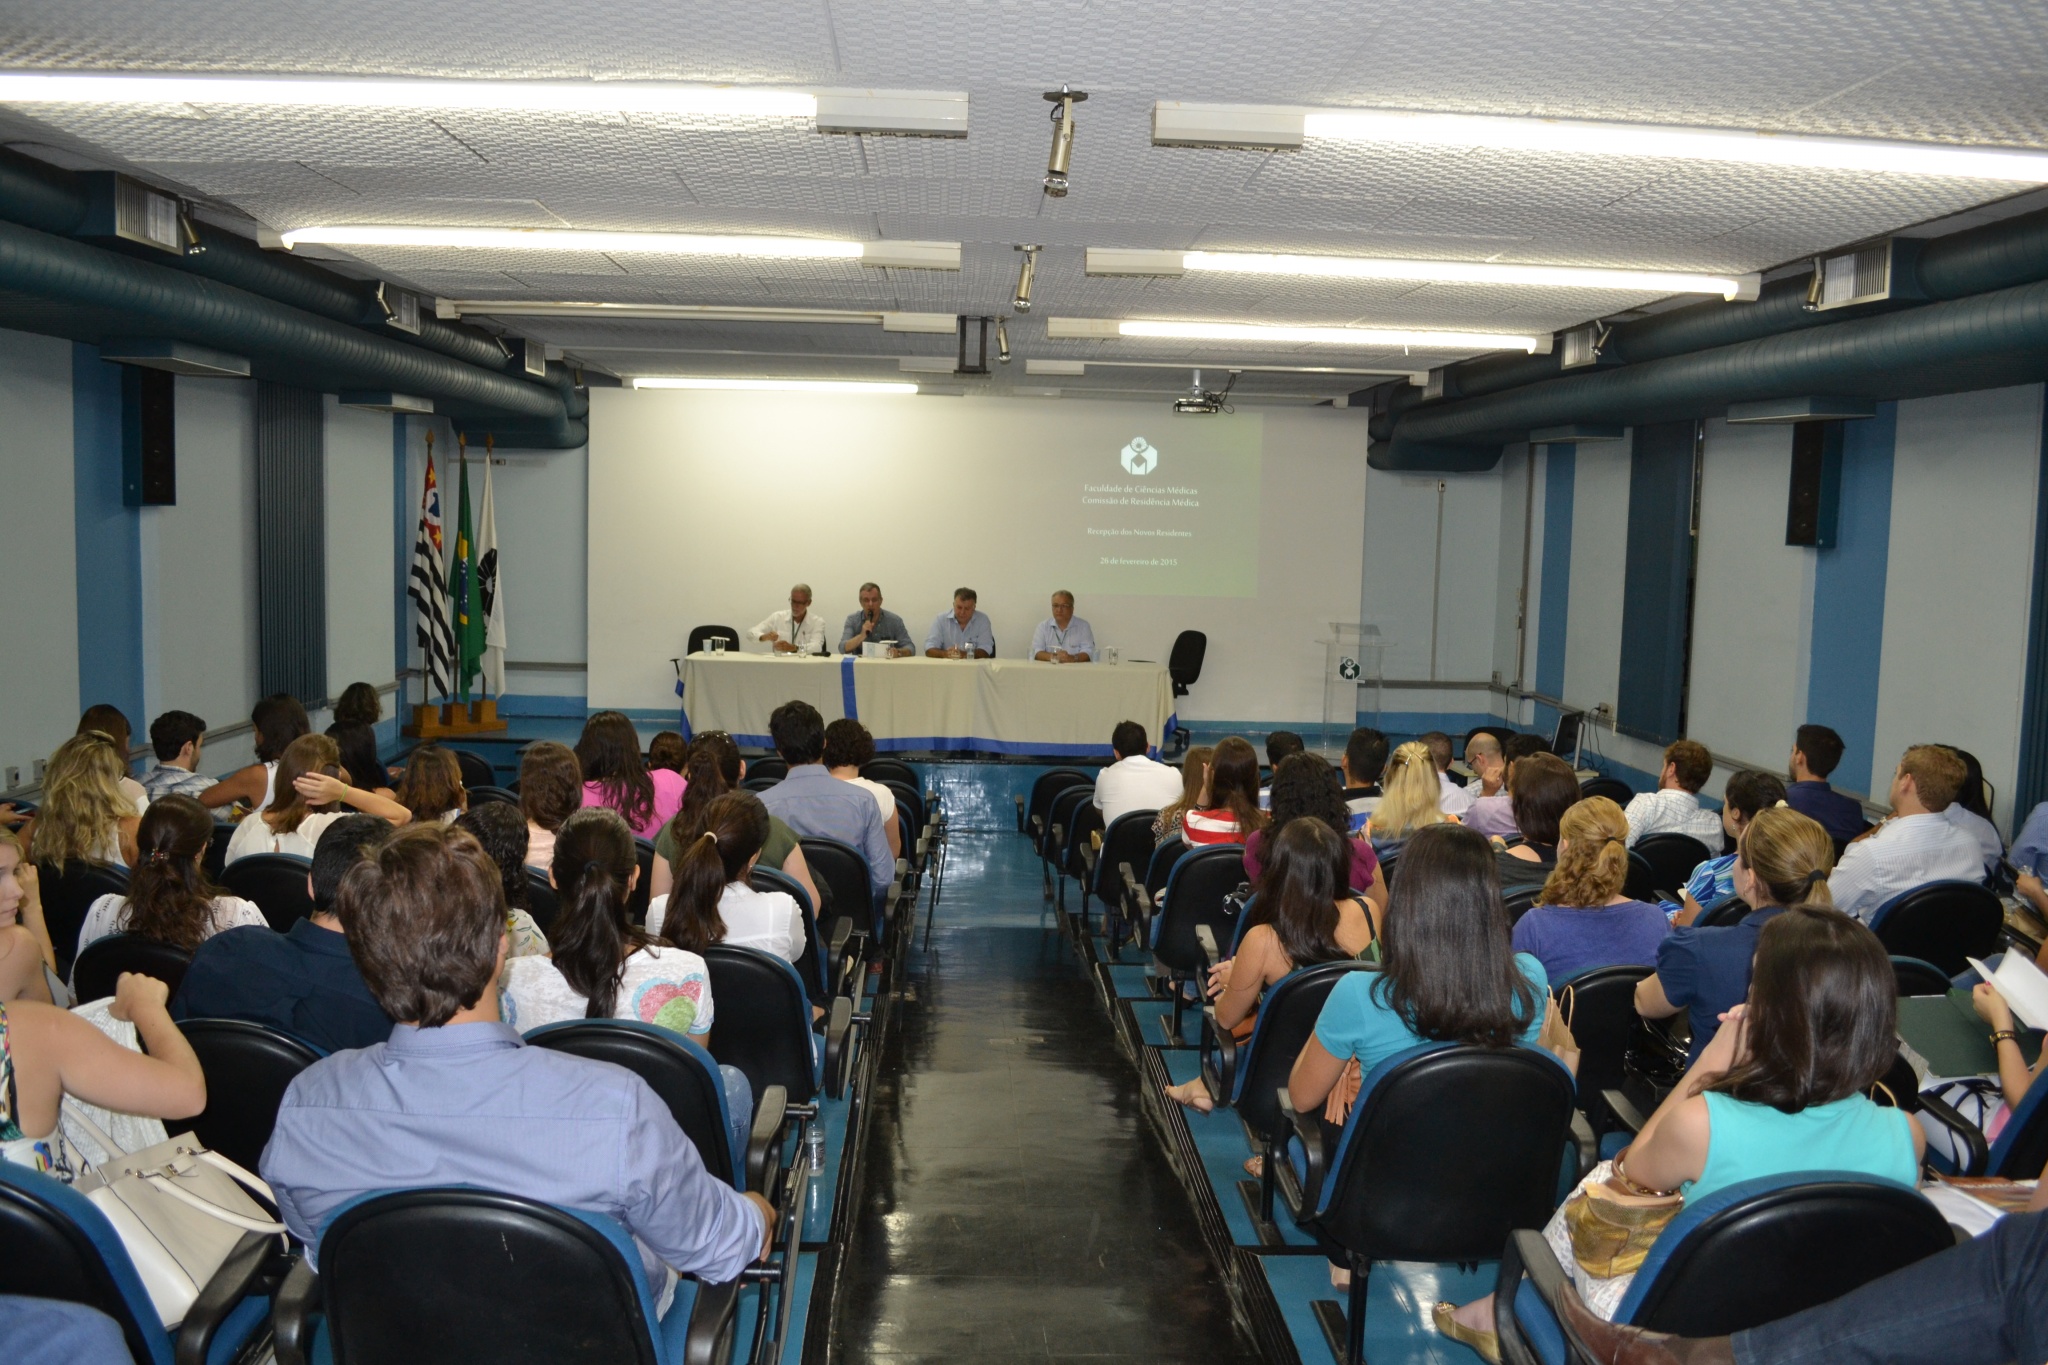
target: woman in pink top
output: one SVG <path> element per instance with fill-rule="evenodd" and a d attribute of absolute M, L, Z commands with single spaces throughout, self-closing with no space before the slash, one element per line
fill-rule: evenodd
<path fill-rule="evenodd" d="M 603 711 L 590 716 L 574 750 L 584 778 L 583 807 L 603 806 L 619 813 L 637 838 L 652 839 L 680 808 L 686 783 L 681 774 L 667 769 L 647 769 L 635 727 L 621 711 Z"/>

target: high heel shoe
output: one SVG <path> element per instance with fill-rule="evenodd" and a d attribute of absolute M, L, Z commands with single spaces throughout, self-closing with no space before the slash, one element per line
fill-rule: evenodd
<path fill-rule="evenodd" d="M 1501 1357 L 1497 1333 L 1470 1328 L 1457 1321 L 1454 1316 L 1456 1306 L 1447 1302 L 1437 1302 L 1433 1309 L 1434 1324 L 1439 1334 L 1468 1346 L 1491 1365 L 1500 1365 Z"/>

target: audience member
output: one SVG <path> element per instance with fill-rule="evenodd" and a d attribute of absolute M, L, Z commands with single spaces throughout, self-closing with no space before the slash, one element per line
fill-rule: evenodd
<path fill-rule="evenodd" d="M 2042 1048 L 2032 1066 L 2027 1063 L 2020 1043 L 2024 1035 L 2009 1005 L 1997 987 L 1981 981 L 1972 987 L 1972 1002 L 1979 1017 L 1993 1030 L 1991 1037 L 1997 1058 L 1998 1084 L 1995 1094 L 1986 1092 L 1975 1077 L 1927 1086 L 1928 1092 L 1940 1096 L 1974 1122 L 1987 1139 L 1995 1141 L 2048 1063 L 2048 1048 Z M 1963 1155 L 1953 1134 L 1940 1124 L 1922 1116 L 1919 1120 L 1927 1139 L 1959 1167 Z"/>
<path fill-rule="evenodd" d="M 705 828 L 704 818 L 711 802 L 718 796 L 738 788 L 747 768 L 735 742 L 724 731 L 705 731 L 693 740 L 684 771 L 688 782 L 681 808 L 655 841 L 656 855 L 653 865 L 651 896 L 667 896 L 673 885 L 675 863 Z M 761 863 L 790 877 L 803 888 L 816 915 L 824 911 L 819 893 L 810 874 L 797 835 L 783 820 L 771 814 L 768 834 L 760 856 Z"/>
<path fill-rule="evenodd" d="M 1051 600 L 1051 617 L 1036 627 L 1031 645 L 1032 657 L 1037 660 L 1058 663 L 1089 663 L 1095 658 L 1096 646 L 1089 621 L 1074 618 L 1075 598 L 1071 592 L 1061 589 L 1053 594 Z"/>
<path fill-rule="evenodd" d="M 285 1095 L 261 1169 L 293 1234 L 316 1258 L 323 1227 L 339 1208 L 365 1194 L 406 1186 L 467 1184 L 617 1217 L 637 1241 L 649 1291 L 665 1312 L 677 1270 L 724 1284 L 768 1249 L 773 1206 L 711 1178 L 665 1104 L 640 1078 L 627 1070 L 525 1044 L 499 1016 L 505 913 L 499 875 L 469 833 L 435 824 L 401 831 L 343 880 L 337 910 L 369 989 L 396 1024 L 386 1043 L 335 1054 L 300 1073 Z M 563 831 L 567 839 L 579 821 L 627 833 L 614 815 L 577 815 Z M 595 897 L 619 901 L 615 864 Z"/>
<path fill-rule="evenodd" d="M 38 882 L 33 864 L 26 861 L 20 840 L 12 831 L 0 827 L 0 1004 L 17 999 L 52 1000 L 49 973 L 54 971 L 55 958 L 40 903 Z"/>
<path fill-rule="evenodd" d="M 1982 880 L 1983 854 L 1975 838 L 1942 818 L 1966 776 L 1965 766 L 1951 749 L 1924 743 L 1905 750 L 1890 786 L 1891 817 L 1846 847 L 1829 881 L 1834 906 L 1867 923 L 1882 905 L 1904 892 L 1936 880 Z"/>
<path fill-rule="evenodd" d="M 648 767 L 682 773 L 688 752 L 688 743 L 678 731 L 665 730 L 657 733 L 650 742 L 648 752 Z"/>
<path fill-rule="evenodd" d="M 164 1008 L 168 990 L 164 982 L 136 973 L 120 974 L 110 1012 L 115 1020 L 134 1023 L 142 1052 L 121 1046 L 84 1018 L 50 1004 L 24 998 L 0 1004 L 0 1159 L 71 1183 L 84 1167 L 58 1127 L 64 1095 L 123 1114 L 172 1120 L 197 1116 L 207 1105 L 205 1077 L 195 1054 Z"/>
<path fill-rule="evenodd" d="M 1722 828 L 1731 848 L 1737 845 L 1745 828 L 1759 812 L 1785 803 L 1786 787 L 1774 774 L 1744 769 L 1732 775 L 1725 784 L 1721 817 Z M 1737 855 L 1732 852 L 1700 863 L 1681 892 L 1681 909 L 1672 922 L 1680 926 L 1691 925 L 1703 911 L 1715 909 L 1740 895 L 1733 885 L 1733 871 Z"/>
<path fill-rule="evenodd" d="M 1440 789 L 1439 805 L 1444 814 L 1462 819 L 1472 800 L 1474 795 L 1449 772 L 1453 756 L 1453 743 L 1448 735 L 1440 731 L 1431 731 L 1418 736 L 1418 741 L 1428 748 L 1436 770 Z"/>
<path fill-rule="evenodd" d="M 377 688 L 369 682 L 359 681 L 348 684 L 334 704 L 332 719 L 333 725 L 357 725 L 373 727 L 382 719 L 381 699 Z"/>
<path fill-rule="evenodd" d="M 1190 846 L 1240 842 L 1268 823 L 1265 813 L 1259 809 L 1259 769 L 1257 755 L 1247 740 L 1233 736 L 1219 742 L 1214 751 L 1198 806 L 1182 812 L 1182 837 Z"/>
<path fill-rule="evenodd" d="M 1970 834 L 1978 843 L 1983 854 L 1986 878 L 1996 873 L 2005 859 L 2005 845 L 1991 818 L 1991 811 L 1985 799 L 1985 786 L 1982 765 L 1973 753 L 1945 745 L 1964 764 L 1965 774 L 1956 797 L 1942 814 L 1952 824 Z"/>
<path fill-rule="evenodd" d="M 435 744 L 421 744 L 412 751 L 392 799 L 412 813 L 413 820 L 422 823 L 433 821 L 449 825 L 467 809 L 468 800 L 459 762 L 453 753 Z"/>
<path fill-rule="evenodd" d="M 375 732 L 371 726 L 353 723 L 336 723 L 328 727 L 324 733 L 336 743 L 343 778 L 354 785 L 382 796 L 396 798 L 388 769 L 381 759 Z"/>
<path fill-rule="evenodd" d="M 1105 827 L 1124 814 L 1144 810 L 1163 811 L 1177 800 L 1182 788 L 1183 774 L 1149 756 L 1148 736 L 1142 724 L 1127 719 L 1114 726 L 1110 742 L 1115 760 L 1098 771 L 1092 802 L 1100 810 Z"/>
<path fill-rule="evenodd" d="M 823 763 L 831 776 L 865 790 L 876 801 L 892 862 L 903 855 L 902 833 L 895 793 L 885 784 L 862 776 L 861 769 L 875 758 L 875 745 L 867 728 L 854 718 L 842 718 L 827 725 L 824 732 Z"/>
<path fill-rule="evenodd" d="M 526 819 L 528 831 L 527 865 L 544 869 L 551 865 L 554 841 L 561 824 L 583 804 L 583 774 L 574 750 L 554 741 L 540 741 L 528 746 L 522 755 L 518 781 L 520 809 Z"/>
<path fill-rule="evenodd" d="M 308 880 L 314 911 L 283 934 L 255 925 L 225 930 L 200 944 L 170 1005 L 172 1019 L 221 1018 L 245 1020 L 287 1032 L 329 1053 L 383 1042 L 393 1023 L 362 979 L 335 908 L 343 875 L 392 836 L 393 826 L 375 816 L 351 814 L 327 826 L 315 848 Z"/>
<path fill-rule="evenodd" d="M 915 653 L 913 638 L 899 614 L 883 609 L 881 589 L 874 582 L 862 584 L 858 594 L 861 608 L 847 617 L 841 631 L 840 653 L 860 654 L 868 643 L 886 646 L 890 657 L 905 657 Z"/>
<path fill-rule="evenodd" d="M 1688 1010 L 1692 1038 L 1688 1062 L 1694 1062 L 1720 1029 L 1720 1017 L 1747 998 L 1757 942 L 1764 925 L 1790 907 L 1801 906 L 1830 907 L 1828 874 L 1833 864 L 1832 842 L 1822 825 L 1788 807 L 1770 807 L 1757 812 L 1740 833 L 1732 878 L 1733 894 L 1751 908 L 1736 923 L 1719 927 L 1678 927 L 1657 945 L 1656 973 L 1640 982 L 1635 993 L 1636 1010 L 1644 1018 L 1661 1019 Z"/>
<path fill-rule="evenodd" d="M 23 831 L 32 859 L 62 867 L 73 860 L 131 867 L 137 854 L 135 842 L 139 819 L 133 803 L 121 787 L 122 764 L 114 741 L 102 732 L 88 731 L 63 741 L 44 766 L 42 805 Z"/>
<path fill-rule="evenodd" d="M 1349 735 L 1340 764 L 1345 789 L 1344 794 L 1354 833 L 1362 832 L 1383 796 L 1381 783 L 1389 752 L 1388 738 L 1380 731 L 1371 727 L 1357 727 Z"/>
<path fill-rule="evenodd" d="M 1838 733 L 1825 725 L 1807 724 L 1798 727 L 1789 765 L 1793 781 L 1788 785 L 1785 800 L 1789 807 L 1818 821 L 1838 845 L 1857 837 L 1870 827 L 1860 802 L 1833 789 L 1825 779 L 1837 768 L 1844 751 L 1844 742 Z"/>
<path fill-rule="evenodd" d="M 1387 762 L 1383 778 L 1383 795 L 1370 816 L 1365 832 L 1382 858 L 1398 855 L 1404 842 L 1417 830 L 1447 820 L 1441 809 L 1438 772 L 1427 746 L 1413 740 L 1398 747 Z"/>
<path fill-rule="evenodd" d="M 1657 790 L 1633 796 L 1625 812 L 1629 826 L 1628 843 L 1632 848 L 1642 837 L 1659 833 L 1681 833 L 1699 840 L 1712 854 L 1719 849 L 1722 839 L 1722 821 L 1717 812 L 1703 808 L 1697 794 L 1712 773 L 1712 758 L 1705 746 L 1683 738 L 1666 747 Z"/>
<path fill-rule="evenodd" d="M 224 894 L 209 881 L 202 867 L 215 827 L 210 813 L 192 797 L 172 795 L 152 804 L 141 820 L 138 835 L 139 857 L 131 874 L 127 895 L 106 894 L 92 901 L 80 929 L 76 949 L 80 953 L 97 940 L 117 933 L 129 933 L 190 950 L 221 931 L 241 926 L 268 926 L 260 907 L 247 900 Z"/>
<path fill-rule="evenodd" d="M 1370 950 L 1376 938 L 1372 914 L 1338 875 L 1349 862 L 1344 845 L 1358 842 L 1320 818 L 1310 817 L 1285 821 L 1272 843 L 1271 861 L 1245 914 L 1252 916 L 1234 956 L 1211 967 L 1207 991 L 1215 1001 L 1217 1024 L 1248 1038 L 1263 991 L 1292 972 L 1315 964 L 1359 958 Z M 1201 1076 L 1182 1084 L 1165 1087 L 1170 1098 L 1207 1113 L 1215 1102 Z M 1321 758 L 1297 754 L 1282 760 L 1282 771 L 1308 760 L 1328 766 Z M 1286 784 L 1276 776 L 1276 802 L 1282 798 Z"/>
<path fill-rule="evenodd" d="M 787 608 L 777 610 L 755 626 L 751 632 L 757 640 L 770 644 L 772 652 L 794 654 L 821 655 L 828 652 L 825 622 L 808 611 L 814 596 L 808 584 L 798 583 L 791 588 Z"/>
<path fill-rule="evenodd" d="M 1193 746 L 1183 756 L 1180 772 L 1181 786 L 1180 795 L 1161 809 L 1153 822 L 1153 832 L 1156 840 L 1184 836 L 1183 823 L 1187 813 L 1201 807 L 1215 750 L 1208 746 Z"/>
<path fill-rule="evenodd" d="M 861 853 L 867 862 L 872 889 L 878 895 L 890 887 L 895 867 L 877 804 L 868 794 L 833 778 L 823 765 L 825 723 L 816 708 L 799 700 L 784 703 L 770 714 L 770 737 L 789 769 L 786 777 L 763 794 L 764 805 L 800 836 L 834 839 Z M 857 908 L 841 906 L 838 912 L 847 914 Z"/>
<path fill-rule="evenodd" d="M 449 823 L 469 831 L 499 870 L 508 910 L 509 957 L 546 956 L 551 952 L 549 941 L 531 915 L 527 866 L 530 859 L 527 825 L 519 809 L 505 802 L 493 801 L 480 803 Z"/>
<path fill-rule="evenodd" d="M 12 1293 L 0 1294 L 0 1341 L 8 1344 L 10 1365 L 132 1365 L 133 1359 L 122 1329 L 109 1314 L 84 1303 Z"/>
<path fill-rule="evenodd" d="M 961 587 L 954 595 L 952 611 L 937 616 L 925 640 L 925 655 L 934 658 L 971 659 L 995 657 L 996 648 L 990 619 L 976 608 L 978 597 L 972 588 Z"/>
<path fill-rule="evenodd" d="M 1460 819 L 1470 828 L 1489 837 L 1510 837 L 1517 833 L 1507 779 L 1507 764 L 1500 739 L 1489 732 L 1480 731 L 1473 734 L 1466 744 L 1465 762 L 1475 775 L 1474 783 L 1466 788 L 1469 801 Z"/>
<path fill-rule="evenodd" d="M 120 785 L 124 794 L 131 802 L 138 817 L 146 809 L 150 798 L 145 788 L 133 778 L 130 772 L 133 737 L 132 726 L 124 713 L 111 704 L 101 703 L 88 707 L 82 715 L 75 733 L 82 734 L 96 731 L 105 734 L 114 742 L 118 755 L 120 771 Z"/>
<path fill-rule="evenodd" d="M 686 848 L 676 875 L 675 887 L 659 910 L 650 904 L 647 931 L 686 952 L 698 953 L 715 942 L 756 948 L 793 963 L 806 951 L 807 939 L 801 906 L 787 892 L 754 890 L 747 880 L 769 835 L 770 817 L 757 794 L 741 789 L 716 797 L 704 813 L 704 832 Z"/>
<path fill-rule="evenodd" d="M 1504 762 L 1510 766 L 1519 759 L 1539 754 L 1548 754 L 1552 752 L 1549 743 L 1539 735 L 1525 732 L 1510 735 L 1501 741 Z"/>
<path fill-rule="evenodd" d="M 1336 849 L 1345 863 L 1338 875 L 1341 883 L 1353 891 L 1367 895 L 1380 907 L 1386 904 L 1386 884 L 1370 842 L 1352 835 L 1338 774 L 1321 756 L 1302 752 L 1285 757 L 1274 771 L 1268 825 L 1249 834 L 1243 857 L 1247 877 L 1255 883 L 1261 880 L 1265 851 L 1272 837 L 1298 818 L 1323 822 L 1342 839 Z"/>
<path fill-rule="evenodd" d="M 1550 980 L 1562 982 L 1592 968 L 1611 965 L 1651 965 L 1670 925 L 1660 907 L 1623 895 L 1629 864 L 1626 845 L 1629 827 L 1620 807 L 1607 797 L 1591 797 L 1570 806 L 1559 823 L 1556 866 L 1544 884 L 1537 904 L 1515 923 L 1512 939 L 1517 950 L 1537 956 Z"/>
<path fill-rule="evenodd" d="M 1267 774 L 1276 772 L 1279 765 L 1284 759 L 1292 754 L 1305 751 L 1305 744 L 1299 733 L 1289 730 L 1281 729 L 1269 732 L 1265 745 Z M 1262 810 L 1267 808 L 1270 797 L 1270 777 L 1262 785 L 1259 795 L 1259 805 Z"/>
<path fill-rule="evenodd" d="M 2042 872 L 2048 872 L 2048 800 L 2036 805 L 2029 813 L 2012 843 L 2008 856 L 2011 863 L 2024 877 L 2031 876 L 2038 882 Z"/>
<path fill-rule="evenodd" d="M 257 702 L 251 714 L 256 762 L 239 770 L 200 793 L 200 801 L 211 809 L 241 803 L 257 813 L 267 809 L 276 795 L 275 774 L 285 749 L 296 739 L 311 732 L 311 723 L 303 705 L 287 693 L 276 693 Z"/>
<path fill-rule="evenodd" d="M 584 778 L 583 807 L 604 807 L 619 812 L 636 838 L 652 839 L 673 816 L 681 804 L 685 782 L 680 774 L 664 769 L 648 770 L 644 763 L 639 738 L 633 724 L 621 711 L 611 710 L 596 713 L 587 720 L 574 750 Z"/>
<path fill-rule="evenodd" d="M 1519 833 L 1509 840 L 1495 836 L 1498 870 L 1504 897 L 1543 887 L 1557 866 L 1560 823 L 1566 812 L 1581 800 L 1581 784 L 1568 763 L 1549 753 L 1537 753 L 1516 760 L 1510 771 L 1508 786 L 1514 825 Z"/>
<path fill-rule="evenodd" d="M 1812 906 L 1784 912 L 1760 934 L 1750 1001 L 1735 1012 L 1629 1146 L 1580 1185 L 1646 1196 L 1679 1191 L 1689 1206 L 1744 1180 L 1807 1172 L 1849 1172 L 1916 1187 L 1922 1145 L 1919 1130 L 1901 1109 L 1877 1106 L 1865 1093 L 1896 1060 L 1894 979 L 1889 961 L 1876 938 L 1837 911 Z M 1632 1275 L 1594 1276 L 1572 1254 L 1566 1201 L 1544 1233 L 1589 1311 L 1608 1320 L 1627 1292 Z M 1447 1304 L 1436 1309 L 1438 1329 L 1481 1350 L 1497 1349 L 1491 1296 L 1451 1312 Z"/>
<path fill-rule="evenodd" d="M 207 726 L 204 720 L 189 712 L 174 710 L 159 715 L 150 725 L 151 744 L 157 762 L 140 781 L 148 801 L 175 794 L 197 797 L 213 784 L 211 779 L 197 773 Z"/>
<path fill-rule="evenodd" d="M 397 826 L 411 819 L 407 807 L 343 781 L 339 776 L 338 750 L 331 737 L 307 734 L 292 741 L 283 752 L 275 773 L 276 799 L 266 808 L 252 813 L 240 822 L 226 849 L 225 863 L 258 853 L 286 853 L 309 859 L 327 826 L 355 811 L 377 816 Z"/>

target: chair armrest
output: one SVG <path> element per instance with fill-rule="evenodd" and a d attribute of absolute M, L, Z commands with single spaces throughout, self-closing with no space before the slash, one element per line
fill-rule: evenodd
<path fill-rule="evenodd" d="M 1574 1110 L 1571 1118 L 1570 1135 L 1579 1152 L 1578 1173 L 1582 1179 L 1599 1162 L 1599 1142 L 1585 1114 L 1579 1110 Z"/>
<path fill-rule="evenodd" d="M 1301 1211 L 1304 1219 L 1319 1201 L 1320 1189 L 1324 1179 L 1326 1159 L 1321 1129 L 1315 1115 L 1304 1116 L 1295 1109 L 1286 1085 L 1277 1089 L 1281 1115 L 1303 1146 L 1307 1168 L 1301 1184 Z M 1286 1160 L 1286 1135 L 1283 1131 L 1275 1145 L 1271 1160 Z"/>
<path fill-rule="evenodd" d="M 833 924 L 828 942 L 828 954 L 836 962 L 845 951 L 854 932 L 854 925 L 851 917 L 842 917 Z"/>
<path fill-rule="evenodd" d="M 1988 1172 L 1988 1144 L 1984 1134 L 1944 1100 L 1924 1093 L 1917 1098 L 1921 1111 L 1930 1115 L 1943 1127 L 1949 1130 L 1967 1153 L 1965 1164 L 1957 1173 L 1963 1175 L 1980 1175 Z"/>
<path fill-rule="evenodd" d="M 1198 924 L 1195 929 L 1195 936 L 1205 958 L 1204 969 L 1222 961 L 1224 957 L 1221 953 L 1212 927 L 1206 924 Z M 1206 980 L 1202 983 L 1206 988 Z"/>
<path fill-rule="evenodd" d="M 1203 1009 L 1202 1066 L 1205 1077 L 1208 1073 L 1212 1039 L 1216 1056 L 1213 1096 L 1219 1106 L 1228 1106 L 1233 1092 L 1239 1049 L 1238 1043 L 1231 1029 L 1221 1026 L 1214 1005 L 1205 1005 Z"/>
<path fill-rule="evenodd" d="M 1579 1359 L 1567 1343 L 1557 1307 L 1568 1283 L 1564 1271 L 1539 1230 L 1519 1229 L 1510 1232 L 1500 1261 L 1494 1299 L 1502 1365 L 1535 1365 L 1553 1353 L 1568 1360 Z M 1520 1292 L 1525 1282 L 1540 1297 L 1550 1317 L 1550 1323 L 1524 1323 L 1516 1313 Z M 1532 1332 L 1544 1337 L 1545 1350 L 1529 1339 Z"/>
<path fill-rule="evenodd" d="M 853 1019 L 853 1001 L 845 995 L 834 997 L 828 1017 L 825 1035 L 825 1084 L 828 1097 L 834 1099 L 842 1098 L 846 1088 L 851 1058 L 850 1038 Z"/>
<path fill-rule="evenodd" d="M 246 1232 L 192 1303 L 175 1340 L 174 1359 L 177 1365 L 203 1365 L 218 1327 L 256 1285 L 278 1245 L 273 1235 Z"/>
<path fill-rule="evenodd" d="M 310 1320 L 320 1309 L 322 1301 L 319 1279 L 309 1260 L 302 1257 L 296 1261 L 277 1294 L 272 1316 L 273 1342 L 276 1365 L 306 1365 L 311 1352 L 312 1338 Z"/>
<path fill-rule="evenodd" d="M 752 1192 L 768 1194 L 767 1174 L 771 1155 L 787 1122 L 787 1091 L 782 1085 L 766 1086 L 756 1103 L 755 1113 L 746 1151 L 746 1186 Z"/>
<path fill-rule="evenodd" d="M 724 1285 L 700 1284 L 692 1307 L 684 1349 L 684 1365 L 724 1365 L 725 1356 L 730 1355 L 730 1337 L 736 1318 L 737 1301 L 743 1282 L 737 1279 Z M 719 1348 L 722 1341 L 726 1346 L 724 1354 Z"/>
<path fill-rule="evenodd" d="M 849 978 L 860 969 L 864 956 L 867 935 L 849 915 L 834 921 L 829 942 L 832 944 L 827 989 L 836 995 L 852 988 Z"/>
<path fill-rule="evenodd" d="M 1633 1134 L 1639 1134 L 1647 1120 L 1627 1097 L 1619 1089 L 1603 1089 L 1601 1093 L 1603 1100 L 1616 1123 Z"/>
<path fill-rule="evenodd" d="M 1019 833 L 1025 832 L 1026 828 L 1025 812 L 1026 808 L 1026 797 L 1020 794 L 1013 796 L 1017 813 L 1017 829 Z M 931 808 L 931 794 L 927 793 L 927 810 Z"/>

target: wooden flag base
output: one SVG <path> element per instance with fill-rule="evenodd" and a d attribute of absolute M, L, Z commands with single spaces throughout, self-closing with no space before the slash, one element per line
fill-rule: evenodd
<path fill-rule="evenodd" d="M 442 704 L 414 704 L 412 723 L 401 728 L 402 735 L 425 740 L 432 740 L 454 736 L 502 732 L 508 730 L 508 723 L 498 718 L 495 699 L 482 699 L 466 704 L 454 702 Z"/>

